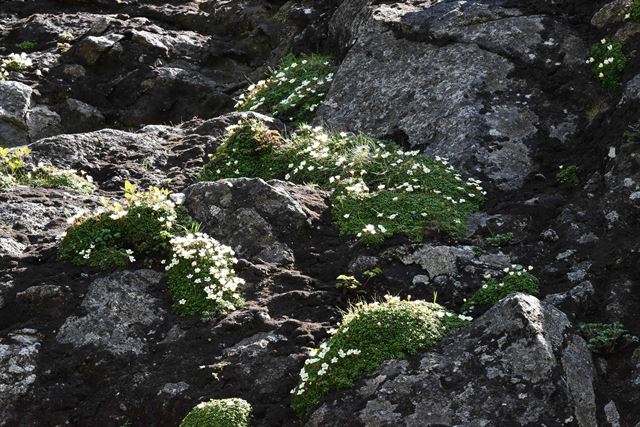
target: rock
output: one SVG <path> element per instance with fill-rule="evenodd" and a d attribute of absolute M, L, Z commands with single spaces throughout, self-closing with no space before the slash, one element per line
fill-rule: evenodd
<path fill-rule="evenodd" d="M 595 293 L 595 289 L 590 281 L 586 281 L 577 285 L 568 291 L 566 292 L 547 295 L 544 300 L 545 303 L 552 305 L 560 309 L 564 312 L 571 318 L 575 318 L 577 314 L 585 312 L 589 307 L 591 302 L 591 299 Z"/>
<path fill-rule="evenodd" d="M 42 105 L 38 105 L 29 111 L 26 118 L 26 122 L 28 129 L 28 133 L 30 141 L 36 141 L 40 139 L 59 134 L 62 132 L 60 115 L 46 106 Z"/>
<path fill-rule="evenodd" d="M 65 128 L 68 133 L 75 133 L 91 131 L 100 128 L 104 127 L 105 119 L 104 115 L 100 111 L 100 110 L 93 106 L 73 98 L 68 98 L 60 109 L 65 122 Z"/>
<path fill-rule="evenodd" d="M 288 264 L 294 262 L 294 247 L 303 243 L 297 240 L 308 230 L 312 223 L 326 207 L 325 194 L 321 191 L 292 185 L 278 181 L 265 182 L 260 179 L 237 178 L 221 180 L 214 182 L 203 182 L 192 185 L 185 190 L 185 203 L 194 219 L 202 223 L 204 231 L 220 241 L 233 247 L 240 257 L 278 264 Z"/>
<path fill-rule="evenodd" d="M 109 129 L 102 130 L 88 133 L 56 136 L 39 140 L 28 147 L 32 150 L 31 155 L 35 162 L 49 163 L 62 168 L 82 170 L 86 172 L 99 183 L 106 183 L 107 187 L 116 190 L 120 190 L 125 180 L 134 180 L 145 186 L 152 184 L 158 186 L 164 177 L 164 173 L 159 170 L 167 163 L 167 153 L 163 139 L 142 133 L 132 133 Z"/>
<path fill-rule="evenodd" d="M 26 120 L 27 113 L 31 105 L 31 98 L 33 91 L 31 87 L 22 83 L 14 81 L 0 81 L 0 147 L 11 147 L 23 145 L 28 143 L 27 125 Z"/>
<path fill-rule="evenodd" d="M 23 291 L 16 294 L 16 300 L 21 303 L 36 306 L 55 306 L 63 304 L 66 296 L 70 291 L 70 288 L 57 285 L 41 285 L 39 286 L 32 286 Z"/>
<path fill-rule="evenodd" d="M 598 28 L 603 28 L 617 23 L 622 22 L 625 10 L 630 4 L 630 0 L 615 0 L 605 4 L 600 10 L 595 13 L 591 20 L 591 25 L 592 25 Z"/>
<path fill-rule="evenodd" d="M 41 337 L 36 330 L 27 328 L 12 331 L 0 339 L 0 426 L 6 426 L 15 425 L 20 422 L 14 418 L 12 413 L 19 398 L 27 394 L 36 380 L 37 359 L 39 354 Z"/>
<path fill-rule="evenodd" d="M 99 350 L 105 350 L 116 355 L 135 354 L 139 355 L 145 352 L 145 334 L 155 325 L 163 320 L 164 310 L 157 306 L 158 300 L 149 294 L 149 289 L 160 284 L 164 275 L 151 270 L 132 271 L 118 272 L 96 280 L 91 283 L 81 306 L 86 314 L 68 317 L 55 337 L 60 343 L 71 344 L 76 348 L 88 345 L 96 346 Z"/>
<path fill-rule="evenodd" d="M 427 425 L 561 425 L 572 423 L 581 426 L 595 427 L 597 423 L 595 402 L 593 365 L 590 353 L 583 339 L 573 331 L 571 324 L 563 313 L 530 295 L 516 294 L 504 299 L 468 326 L 449 334 L 434 350 L 420 354 L 415 363 L 404 360 L 386 362 L 382 368 L 358 381 L 353 389 L 339 392 L 329 398 L 311 416 L 307 426 L 338 426 L 351 424 L 408 426 Z"/>
<path fill-rule="evenodd" d="M 568 141 L 574 120 L 580 113 L 568 106 L 552 117 L 548 115 L 548 100 L 522 80 L 514 78 L 518 66 L 511 58 L 530 63 L 543 63 L 550 74 L 555 66 L 579 63 L 586 53 L 586 46 L 566 27 L 545 17 L 523 15 L 518 10 L 501 6 L 503 2 L 466 2 L 448 1 L 416 5 L 361 2 L 343 2 L 333 18 L 333 33 L 341 46 L 349 46 L 324 105 L 319 110 L 317 121 L 342 130 L 360 131 L 391 139 L 429 154 L 448 158 L 454 165 L 474 175 L 485 176 L 502 189 L 517 189 L 533 168 L 531 153 L 533 138 L 540 131 L 563 128 L 563 139 Z M 552 54 L 549 49 L 565 52 L 554 62 L 545 62 Z"/>
<path fill-rule="evenodd" d="M 611 427 L 621 427 L 620 420 L 620 415 L 614 402 L 610 400 L 604 407 L 605 416 L 608 422 Z"/>
<path fill-rule="evenodd" d="M 432 279 L 438 276 L 456 276 L 460 274 L 464 268 L 473 265 L 479 266 L 483 274 L 490 270 L 499 271 L 511 264 L 507 256 L 500 254 L 496 256 L 489 254 L 485 254 L 478 258 L 471 246 L 449 246 L 439 245 L 424 244 L 420 245 L 410 245 L 397 248 L 387 251 L 383 256 L 399 259 L 404 265 L 416 264 L 420 266 L 428 275 Z"/>
<path fill-rule="evenodd" d="M 176 396 L 182 393 L 190 388 L 190 385 L 187 383 L 182 381 L 178 383 L 166 383 L 158 393 L 158 395 L 165 394 L 172 396 Z"/>
<path fill-rule="evenodd" d="M 124 36 L 119 34 L 109 34 L 111 35 L 98 37 L 96 36 L 89 36 L 80 41 L 75 47 L 77 55 L 84 60 L 87 65 L 92 65 L 96 63 L 102 54 L 113 48 Z"/>

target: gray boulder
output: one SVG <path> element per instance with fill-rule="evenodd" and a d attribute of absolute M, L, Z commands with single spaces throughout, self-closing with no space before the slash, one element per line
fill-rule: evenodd
<path fill-rule="evenodd" d="M 31 87 L 22 83 L 14 81 L 0 81 L 0 147 L 10 147 L 23 145 L 28 143 L 27 125 L 26 121 L 27 113 L 31 105 L 31 98 L 33 91 Z"/>
<path fill-rule="evenodd" d="M 149 294 L 149 288 L 158 285 L 163 279 L 163 274 L 150 270 L 116 272 L 91 283 L 82 304 L 85 315 L 68 317 L 57 334 L 57 339 L 60 343 L 71 344 L 75 347 L 90 345 L 117 355 L 132 354 L 142 354 L 146 349 L 145 337 L 151 328 L 162 321 L 165 313 L 164 309 L 158 307 L 158 300 Z"/>
<path fill-rule="evenodd" d="M 591 355 L 583 339 L 575 333 L 570 322 L 562 312 L 530 295 L 516 294 L 504 299 L 470 325 L 452 333 L 431 351 L 422 353 L 416 361 L 400 360 L 386 362 L 382 368 L 357 383 L 353 389 L 341 392 L 328 399 L 310 418 L 307 426 L 332 426 L 355 425 L 380 426 L 414 426 L 437 425 L 448 426 L 561 425 L 596 426 L 596 409 L 593 385 L 594 375 Z"/>
<path fill-rule="evenodd" d="M 202 223 L 205 231 L 220 241 L 233 247 L 240 256 L 252 260 L 260 260 L 271 263 L 286 264 L 294 262 L 294 248 L 296 241 L 327 206 L 325 199 L 326 195 L 321 191 L 277 181 L 266 182 L 260 179 L 237 178 L 221 180 L 214 182 L 203 182 L 192 185 L 185 190 L 185 203 L 195 220 Z"/>
<path fill-rule="evenodd" d="M 449 1 L 411 5 L 404 3 L 384 4 L 368 1 L 342 2 L 332 21 L 333 37 L 346 54 L 317 120 L 337 129 L 365 132 L 395 140 L 430 154 L 447 158 L 455 165 L 474 175 L 488 178 L 502 189 L 517 189 L 533 168 L 531 154 L 534 138 L 541 132 L 559 136 L 564 141 L 572 136 L 577 112 L 570 104 L 549 108 L 549 100 L 525 79 L 517 78 L 519 63 L 535 63 L 551 74 L 561 67 L 579 64 L 587 53 L 586 46 L 569 30 L 547 16 L 528 16 L 516 9 L 501 6 L 503 2 Z"/>

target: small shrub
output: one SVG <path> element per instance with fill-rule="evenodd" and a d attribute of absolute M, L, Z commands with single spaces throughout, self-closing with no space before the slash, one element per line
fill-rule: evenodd
<path fill-rule="evenodd" d="M 180 427 L 248 427 L 252 411 L 251 405 L 243 399 L 234 398 L 228 399 L 215 399 L 200 403 L 194 407 L 180 423 Z"/>
<path fill-rule="evenodd" d="M 290 54 L 284 58 L 282 62 L 276 69 L 272 71 L 267 79 L 250 86 L 245 94 L 241 95 L 236 107 L 241 111 L 259 111 L 277 117 L 282 120 L 296 123 L 308 121 L 313 118 L 316 110 L 325 98 L 336 70 L 331 57 L 315 55 L 297 57 Z"/>
<path fill-rule="evenodd" d="M 485 193 L 475 179 L 465 180 L 443 159 L 432 159 L 413 151 L 404 151 L 394 143 L 379 141 L 363 135 L 357 136 L 324 132 L 321 128 L 314 128 L 304 125 L 287 140 L 260 122 L 248 119 L 231 128 L 229 137 L 222 144 L 201 173 L 200 180 L 212 180 L 235 177 L 257 177 L 267 180 L 277 178 L 301 184 L 313 184 L 331 192 L 333 218 L 343 234 L 356 236 L 366 243 L 378 243 L 395 234 L 403 234 L 417 241 L 421 241 L 428 230 L 437 229 L 457 237 L 464 233 L 468 216 L 478 208 Z"/>
<path fill-rule="evenodd" d="M 514 236 L 512 232 L 506 232 L 508 233 L 504 233 L 493 235 L 495 236 L 487 237 L 485 240 L 490 244 L 494 246 L 502 246 L 507 244 L 511 242 L 512 241 Z"/>
<path fill-rule="evenodd" d="M 235 276 L 233 266 L 237 261 L 231 248 L 220 244 L 215 240 L 203 233 L 191 234 L 184 236 L 178 236 L 171 239 L 172 257 L 166 268 L 168 272 L 168 286 L 172 295 L 174 312 L 181 315 L 200 315 L 204 317 L 216 317 L 234 310 L 243 303 L 240 293 L 241 286 L 245 284 L 243 280 Z"/>
<path fill-rule="evenodd" d="M 23 41 L 21 42 L 16 44 L 16 47 L 22 50 L 30 50 L 34 49 L 37 45 L 35 42 L 31 41 Z"/>
<path fill-rule="evenodd" d="M 617 345 L 623 342 L 638 342 L 638 337 L 631 335 L 628 330 L 624 328 L 623 324 L 619 322 L 611 323 L 581 323 L 578 326 L 583 336 L 587 341 L 587 345 L 592 352 L 606 354 L 612 353 L 615 349 Z"/>
<path fill-rule="evenodd" d="M 170 248 L 169 241 L 177 216 L 174 203 L 168 198 L 168 191 L 153 187 L 144 192 L 139 192 L 134 184 L 127 182 L 125 186 L 125 201 L 113 203 L 103 199 L 104 209 L 92 215 L 82 215 L 71 219 L 71 225 L 61 243 L 59 253 L 62 259 L 70 260 L 78 265 L 94 266 L 103 269 L 114 267 L 121 267 L 135 261 L 135 257 L 140 255 L 160 257 L 168 253 Z"/>
<path fill-rule="evenodd" d="M 559 183 L 568 185 L 575 186 L 579 185 L 579 179 L 577 173 L 578 169 L 576 165 L 570 165 L 566 167 L 560 165 L 560 171 L 557 173 L 556 177 Z"/>
<path fill-rule="evenodd" d="M 610 89 L 616 89 L 620 84 L 620 79 L 628 60 L 623 51 L 623 44 L 620 42 L 607 40 L 605 37 L 600 42 L 593 45 L 591 51 L 591 56 L 586 62 L 592 66 L 594 76 L 606 87 Z"/>
<path fill-rule="evenodd" d="M 505 268 L 505 276 L 500 280 L 493 278 L 489 278 L 482 284 L 481 288 L 472 295 L 464 304 L 463 309 L 466 312 L 474 312 L 475 310 L 488 308 L 507 296 L 516 293 L 520 292 L 533 295 L 537 295 L 539 292 L 538 279 L 529 272 L 533 269 L 530 265 L 526 271 L 521 265 L 512 265 L 511 268 Z"/>
<path fill-rule="evenodd" d="M 439 341 L 451 329 L 464 325 L 469 318 L 451 313 L 438 304 L 421 301 L 400 300 L 396 297 L 387 296 L 385 302 L 359 303 L 350 308 L 332 337 L 317 349 L 313 350 L 300 373 L 300 382 L 292 391 L 292 407 L 300 415 L 308 414 L 323 396 L 336 389 L 348 388 L 364 373 L 374 371 L 386 360 L 406 357 L 428 348 Z"/>

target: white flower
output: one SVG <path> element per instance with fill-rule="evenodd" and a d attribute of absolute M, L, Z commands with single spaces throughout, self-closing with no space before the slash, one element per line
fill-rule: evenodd
<path fill-rule="evenodd" d="M 182 305 L 186 304 L 186 300 L 185 299 L 181 299 L 178 301 L 180 305 Z"/>

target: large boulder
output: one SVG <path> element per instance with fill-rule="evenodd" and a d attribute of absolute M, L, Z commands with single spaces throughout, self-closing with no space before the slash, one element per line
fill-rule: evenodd
<path fill-rule="evenodd" d="M 309 233 L 311 226 L 327 208 L 325 192 L 274 180 L 267 182 L 260 179 L 237 178 L 220 180 L 215 182 L 203 182 L 192 185 L 185 190 L 185 203 L 194 219 L 202 224 L 205 231 L 220 241 L 233 247 L 240 256 L 252 260 L 258 260 L 279 264 L 287 264 L 294 261 L 294 249 L 305 243 L 300 241 L 301 237 Z"/>
<path fill-rule="evenodd" d="M 590 353 L 584 340 L 576 334 L 566 316 L 554 307 L 542 303 L 534 296 L 515 294 L 499 302 L 485 314 L 468 326 L 452 333 L 438 346 L 414 360 L 398 360 L 385 363 L 381 369 L 358 382 L 353 389 L 341 392 L 328 399 L 310 418 L 307 426 L 332 426 L 355 425 L 382 426 L 459 425 L 480 426 L 521 425 L 560 425 L 597 426 L 594 388 L 594 372 Z"/>
<path fill-rule="evenodd" d="M 572 94 L 571 79 L 561 71 L 568 66 L 575 67 L 587 54 L 586 46 L 568 28 L 546 16 L 528 15 L 502 2 L 455 1 L 381 4 L 362 0 L 355 2 L 343 2 L 332 18 L 332 36 L 345 56 L 317 120 L 340 130 L 362 131 L 392 139 L 430 154 L 448 158 L 453 164 L 476 176 L 489 179 L 502 189 L 514 189 L 521 186 L 526 176 L 534 170 L 532 151 L 540 139 L 551 138 L 561 142 L 567 141 L 575 133 L 579 111 L 560 97 L 550 100 L 547 93 L 549 86 Z M 534 65 L 540 71 L 526 74 L 521 69 Z"/>

